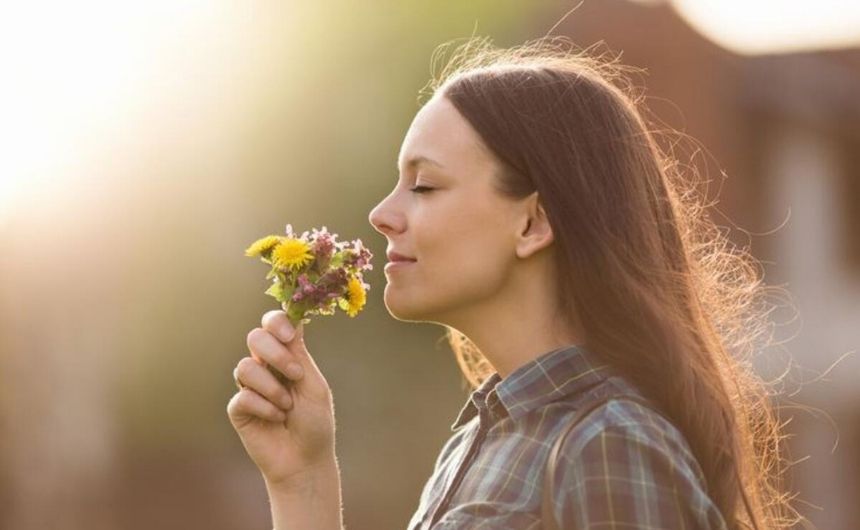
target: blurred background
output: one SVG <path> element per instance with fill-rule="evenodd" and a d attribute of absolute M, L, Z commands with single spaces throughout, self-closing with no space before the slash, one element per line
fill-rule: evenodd
<path fill-rule="evenodd" d="M 670 1 L 587 0 L 565 18 L 577 3 L 545 0 L 252 2 L 248 1 L 9 3 L 0 9 L 0 54 L 4 75 L 0 96 L 0 525 L 9 529 L 271 528 L 263 480 L 245 452 L 226 415 L 235 363 L 246 354 L 245 336 L 276 303 L 264 295 L 266 266 L 241 251 L 260 235 L 325 226 L 345 239 L 361 238 L 375 255 L 366 308 L 358 317 L 317 318 L 307 329 L 307 345 L 332 385 L 336 407 L 345 522 L 350 530 L 404 528 L 468 390 L 439 326 L 398 323 L 383 306 L 385 239 L 367 223 L 368 212 L 395 186 L 398 149 L 431 73 L 430 57 L 437 45 L 475 33 L 506 47 L 552 32 L 585 47 L 600 42 L 629 65 L 643 68 L 648 107 L 663 123 L 700 142 L 678 156 L 707 176 L 714 214 L 738 245 L 749 246 L 764 265 L 766 283 L 788 289 L 795 309 L 772 314 L 779 344 L 761 353 L 755 365 L 768 380 L 779 375 L 792 462 L 790 486 L 799 494 L 795 506 L 821 529 L 855 529 L 860 518 L 860 358 L 860 30 L 860 3 L 845 1 L 674 0 Z"/>

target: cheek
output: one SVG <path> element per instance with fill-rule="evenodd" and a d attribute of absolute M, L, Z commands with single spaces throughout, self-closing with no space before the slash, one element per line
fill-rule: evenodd
<path fill-rule="evenodd" d="M 502 221 L 504 212 L 500 212 L 497 205 L 484 204 L 473 195 L 466 200 L 461 196 L 448 195 L 443 202 L 431 204 L 414 219 L 414 244 L 420 260 L 415 275 L 422 289 L 429 286 L 434 290 L 446 291 L 483 289 L 501 282 L 513 256 L 513 248 L 507 238 L 507 227 Z"/>
<path fill-rule="evenodd" d="M 495 296 L 504 291 L 509 274 L 511 261 L 509 252 L 499 238 L 473 225 L 472 230 L 454 231 L 439 239 L 421 238 L 422 245 L 416 245 L 416 251 L 421 253 L 415 268 L 392 277 L 385 287 L 385 304 L 393 316 L 405 320 L 443 320 L 454 311 L 471 307 Z"/>
<path fill-rule="evenodd" d="M 471 229 L 465 229 L 452 236 L 432 254 L 432 262 L 419 271 L 422 284 L 452 296 L 474 297 L 489 294 L 498 290 L 505 280 L 510 262 L 509 252 L 495 234 L 473 225 Z"/>

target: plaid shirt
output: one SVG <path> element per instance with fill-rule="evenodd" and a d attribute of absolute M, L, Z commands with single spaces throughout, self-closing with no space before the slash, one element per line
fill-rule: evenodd
<path fill-rule="evenodd" d="M 582 404 L 607 394 L 642 394 L 581 346 L 573 345 L 551 351 L 518 368 L 503 380 L 496 372 L 472 392 L 451 428 L 454 433 L 445 443 L 420 496 L 418 508 L 409 522 L 408 530 L 540 529 L 544 471 L 551 444 Z M 595 410 L 568 434 L 559 454 L 559 462 L 553 494 L 555 518 L 563 529 L 726 530 L 726 522 L 705 491 L 705 478 L 682 433 L 659 414 L 629 400 L 617 400 Z"/>

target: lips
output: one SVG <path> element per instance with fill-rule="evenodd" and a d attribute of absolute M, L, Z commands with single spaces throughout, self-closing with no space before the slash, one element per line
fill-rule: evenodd
<path fill-rule="evenodd" d="M 390 251 L 386 254 L 390 262 L 411 262 L 418 261 L 413 258 L 398 253 L 396 252 Z"/>
<path fill-rule="evenodd" d="M 384 270 L 386 274 L 407 269 L 417 261 L 413 260 L 401 260 L 399 261 L 390 261 L 384 265 Z"/>

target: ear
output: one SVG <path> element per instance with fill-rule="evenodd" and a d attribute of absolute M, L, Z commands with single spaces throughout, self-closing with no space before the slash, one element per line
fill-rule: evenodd
<path fill-rule="evenodd" d="M 516 248 L 515 250 L 518 257 L 525 258 L 552 244 L 554 237 L 548 218 L 539 198 L 537 190 L 525 199 L 522 219 L 517 236 Z"/>

